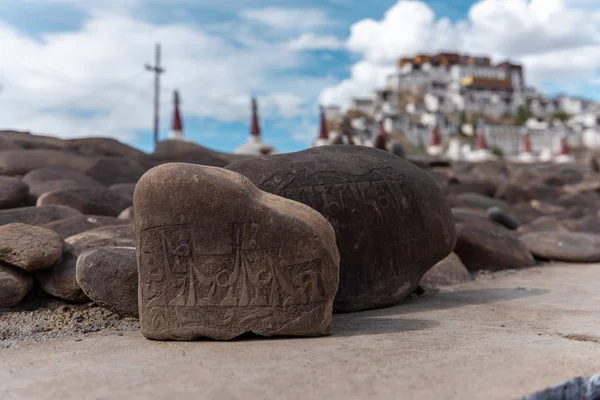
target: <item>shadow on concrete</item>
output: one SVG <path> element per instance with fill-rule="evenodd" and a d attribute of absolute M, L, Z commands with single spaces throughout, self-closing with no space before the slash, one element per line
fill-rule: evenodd
<path fill-rule="evenodd" d="M 394 318 L 391 316 L 387 318 L 371 315 L 374 313 L 367 311 L 350 314 L 343 314 L 335 315 L 333 322 L 334 337 L 342 337 L 372 335 L 392 333 L 417 331 L 432 328 L 440 325 L 440 323 L 432 320 L 412 319 Z"/>
<path fill-rule="evenodd" d="M 450 309 L 469 305 L 488 304 L 537 296 L 547 293 L 548 289 L 507 288 L 503 289 L 489 288 L 448 292 L 428 293 L 417 298 L 407 300 L 393 307 L 342 314 L 335 314 L 333 320 L 334 336 L 352 336 L 369 335 L 423 330 L 439 326 L 439 322 L 433 320 L 411 319 L 402 318 L 402 316 L 413 313 Z"/>

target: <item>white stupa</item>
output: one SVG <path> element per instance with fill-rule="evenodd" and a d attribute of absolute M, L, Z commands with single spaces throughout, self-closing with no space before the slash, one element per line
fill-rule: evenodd
<path fill-rule="evenodd" d="M 183 131 L 183 126 L 180 113 L 180 98 L 179 91 L 175 90 L 173 94 L 173 101 L 174 107 L 172 123 L 172 128 L 169 134 L 168 138 L 171 140 L 189 141 L 185 137 Z"/>
<path fill-rule="evenodd" d="M 258 117 L 257 102 L 255 98 L 252 98 L 251 105 L 252 103 L 252 113 L 250 131 L 250 135 L 247 142 L 234 149 L 236 154 L 247 155 L 265 155 L 275 153 L 275 149 L 270 145 L 262 142 Z"/>
<path fill-rule="evenodd" d="M 537 161 L 537 157 L 533 154 L 532 149 L 531 140 L 529 130 L 525 129 L 522 136 L 522 147 L 521 151 L 518 156 L 516 161 L 522 163 L 533 163 Z"/>
<path fill-rule="evenodd" d="M 563 135 L 560 139 L 560 151 L 558 155 L 554 157 L 553 162 L 559 164 L 569 163 L 573 163 L 575 161 L 574 157 L 570 154 L 569 145 L 568 147 L 567 139 L 566 135 Z"/>
<path fill-rule="evenodd" d="M 321 105 L 320 110 L 320 126 L 319 135 L 315 142 L 313 143 L 313 147 L 318 147 L 322 146 L 329 145 L 329 133 L 327 127 L 327 123 L 324 109 Z M 335 134 L 338 132 L 334 133 Z"/>
<path fill-rule="evenodd" d="M 484 134 L 483 130 L 480 129 L 478 133 L 476 149 L 471 151 L 467 153 L 466 157 L 467 161 L 472 162 L 480 162 L 493 160 L 497 160 L 497 156 L 494 155 L 489 149 Z"/>
<path fill-rule="evenodd" d="M 429 155 L 434 156 L 439 156 L 443 153 L 443 149 L 441 145 L 441 140 L 439 128 L 437 124 L 433 127 L 430 145 L 429 145 L 426 150 Z"/>
<path fill-rule="evenodd" d="M 463 154 L 462 145 L 460 139 L 456 138 L 451 138 L 449 142 L 448 150 L 447 150 L 446 154 L 450 160 L 455 161 L 459 161 L 463 159 Z"/>

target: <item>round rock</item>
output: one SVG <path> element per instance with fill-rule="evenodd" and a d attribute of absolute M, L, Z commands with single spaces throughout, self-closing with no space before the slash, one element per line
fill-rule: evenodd
<path fill-rule="evenodd" d="M 54 264 L 60 259 L 63 249 L 63 240 L 58 234 L 49 229 L 41 227 L 18 223 L 0 226 L 0 261 L 23 268 L 28 271 L 35 271 L 51 267 Z"/>
<path fill-rule="evenodd" d="M 115 217 L 88 215 L 82 215 L 74 217 L 56 221 L 43 225 L 43 226 L 56 232 L 64 239 L 83 232 L 106 226 L 112 226 L 127 223 L 129 222 Z"/>
<path fill-rule="evenodd" d="M 148 338 L 186 340 L 202 337 L 227 340 L 249 332 L 264 336 L 317 336 L 331 333 L 332 308 L 339 278 L 339 256 L 333 228 L 319 213 L 302 204 L 263 192 L 242 175 L 220 168 L 174 163 L 161 165 L 151 170 L 140 179 L 134 195 L 136 244 L 139 263 L 139 308 L 142 333 Z"/>
<path fill-rule="evenodd" d="M 451 253 L 449 256 L 439 262 L 423 276 L 420 284 L 425 287 L 430 286 L 442 286 L 456 284 L 466 282 L 473 279 L 469 271 L 455 253 Z"/>
<path fill-rule="evenodd" d="M 82 188 L 65 189 L 48 192 L 39 197 L 37 201 L 37 206 L 52 205 L 64 205 L 72 208 L 84 214 L 111 216 L 116 217 L 124 209 L 132 205 L 132 199 L 131 197 L 109 189 L 100 187 L 86 187 Z"/>
<path fill-rule="evenodd" d="M 0 209 L 11 208 L 19 205 L 26 199 L 29 192 L 29 188 L 27 184 L 17 179 L 1 176 L 0 177 Z"/>
<path fill-rule="evenodd" d="M 65 243 L 70 246 L 71 251 L 77 256 L 86 250 L 98 247 L 135 247 L 133 226 L 130 222 L 126 224 L 112 225 L 90 230 L 70 237 L 65 240 Z"/>
<path fill-rule="evenodd" d="M 489 219 L 502 225 L 509 229 L 513 230 L 517 229 L 520 224 L 518 220 L 510 215 L 501 208 L 499 207 L 490 207 L 487 211 L 487 215 Z"/>
<path fill-rule="evenodd" d="M 80 188 L 83 187 L 104 187 L 101 183 L 82 173 L 65 168 L 50 167 L 32 170 L 23 177 L 23 182 L 29 185 L 31 193 L 36 199 L 45 193 L 56 190 Z"/>
<path fill-rule="evenodd" d="M 600 262 L 600 236 L 595 234 L 574 232 L 531 232 L 520 237 L 521 240 L 529 250 L 532 253 L 538 258 L 546 260 L 573 262 Z"/>
<path fill-rule="evenodd" d="M 4 210 L 0 210 L 0 225 L 3 225 L 11 223 L 23 223 L 33 225 L 43 225 L 58 220 L 70 218 L 76 216 L 81 216 L 81 213 L 69 207 L 63 206 L 43 206 L 41 207 L 26 207 Z"/>
<path fill-rule="evenodd" d="M 46 293 L 58 298 L 72 302 L 83 303 L 89 301 L 88 297 L 83 293 L 76 280 L 76 271 L 77 255 L 75 255 L 68 245 L 62 256 L 61 260 L 50 268 L 36 272 L 34 276 L 39 287 Z"/>
<path fill-rule="evenodd" d="M 19 304 L 27 295 L 33 287 L 33 279 L 30 274 L 20 269 L 6 264 L 0 263 L 0 309 L 13 307 Z"/>
<path fill-rule="evenodd" d="M 113 312 L 122 316 L 138 317 L 138 272 L 135 248 L 102 247 L 85 251 L 78 257 L 76 275 L 78 285 L 90 299 Z"/>
<path fill-rule="evenodd" d="M 456 225 L 458 240 L 454 251 L 458 255 L 469 271 L 474 271 L 483 270 L 494 271 L 506 269 L 516 269 L 535 265 L 535 260 L 527 248 L 517 237 L 513 232 L 501 227 L 492 227 L 488 225 L 471 222 L 469 223 L 461 223 Z"/>
<path fill-rule="evenodd" d="M 452 213 L 440 187 L 425 172 L 411 163 L 388 152 L 361 146 L 332 146 L 314 148 L 294 153 L 256 157 L 231 164 L 225 168 L 244 174 L 262 190 L 306 204 L 324 215 L 334 228 L 341 256 L 340 283 L 335 303 L 335 311 L 348 312 L 392 305 L 403 299 L 415 290 L 425 272 L 451 252 L 456 240 Z"/>

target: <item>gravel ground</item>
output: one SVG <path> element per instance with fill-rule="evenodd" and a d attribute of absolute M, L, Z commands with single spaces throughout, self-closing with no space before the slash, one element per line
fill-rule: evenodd
<path fill-rule="evenodd" d="M 80 340 L 83 335 L 100 331 L 134 331 L 139 329 L 139 320 L 132 318 L 123 318 L 93 303 L 81 304 L 74 304 L 51 298 L 43 297 L 38 293 L 30 295 L 19 307 L 8 309 L 0 309 L 0 349 L 8 348 L 43 342 L 50 339 L 70 337 Z"/>

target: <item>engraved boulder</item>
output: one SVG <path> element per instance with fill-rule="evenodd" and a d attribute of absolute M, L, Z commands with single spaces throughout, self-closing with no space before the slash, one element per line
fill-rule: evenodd
<path fill-rule="evenodd" d="M 333 303 L 339 280 L 339 256 L 333 228 L 318 212 L 302 204 L 261 191 L 242 175 L 220 168 L 180 163 L 170 163 L 153 168 L 139 180 L 134 194 L 136 246 L 139 276 L 139 313 L 142 332 L 147 338 L 162 340 L 191 340 L 202 337 L 226 340 L 251 332 L 263 336 L 316 336 L 330 334 Z"/>
<path fill-rule="evenodd" d="M 335 301 L 335 311 L 349 312 L 392 305 L 405 298 L 417 288 L 422 277 L 429 269 L 452 252 L 456 239 L 452 213 L 440 187 L 427 173 L 411 163 L 388 152 L 361 146 L 323 146 L 294 153 L 257 157 L 231 164 L 226 168 L 245 175 L 262 190 L 309 205 L 326 217 L 336 231 L 337 242 L 341 257 L 339 289 Z"/>

